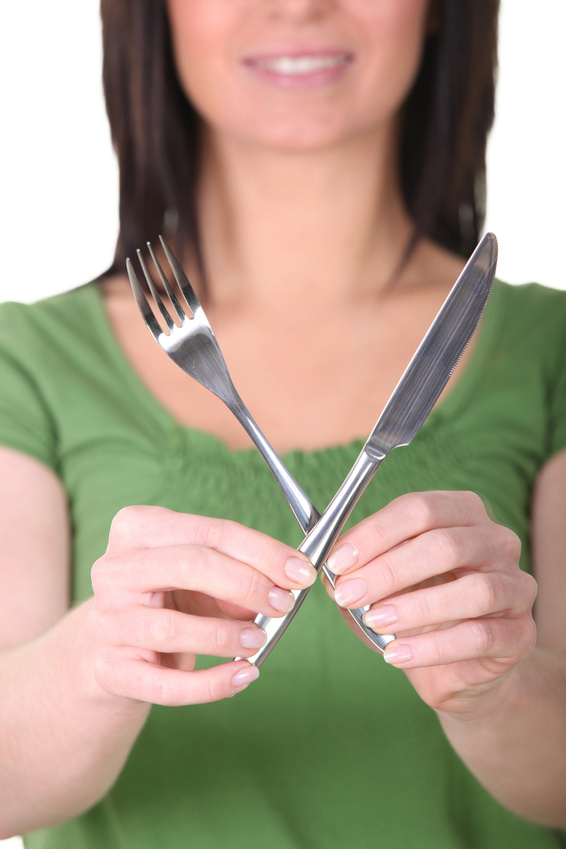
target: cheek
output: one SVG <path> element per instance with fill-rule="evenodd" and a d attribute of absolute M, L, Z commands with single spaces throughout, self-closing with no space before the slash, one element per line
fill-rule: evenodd
<path fill-rule="evenodd" d="M 215 39 L 230 28 L 231 22 L 235 15 L 237 3 L 220 2 L 212 0 L 166 0 L 167 12 L 174 38 L 180 41 L 193 41 Z"/>
<path fill-rule="evenodd" d="M 365 33 L 368 49 L 372 51 L 377 60 L 382 56 L 390 62 L 394 59 L 400 64 L 418 63 L 427 32 L 429 19 L 429 0 L 354 0 L 344 0 L 349 7 L 352 18 L 356 18 L 359 31 Z"/>
<path fill-rule="evenodd" d="M 431 9 L 436 5 L 429 0 L 342 0 L 342 7 L 345 12 L 363 22 L 366 26 L 377 25 L 390 29 L 400 28 L 405 30 L 409 28 L 415 28 L 422 31 L 427 29 Z"/>
<path fill-rule="evenodd" d="M 358 6 L 360 14 L 359 22 L 366 36 L 365 65 L 365 79 L 368 87 L 373 86 L 379 98 L 387 100 L 390 106 L 400 105 L 409 92 L 418 72 L 428 28 L 429 10 L 429 0 L 349 0 L 353 9 Z"/>
<path fill-rule="evenodd" d="M 222 46 L 229 43 L 229 37 L 234 25 L 232 20 L 234 8 L 231 4 L 211 2 L 207 0 L 166 0 L 170 24 L 174 57 L 180 81 L 185 93 L 198 109 L 202 101 L 207 102 L 218 88 L 218 81 L 222 65 Z"/>

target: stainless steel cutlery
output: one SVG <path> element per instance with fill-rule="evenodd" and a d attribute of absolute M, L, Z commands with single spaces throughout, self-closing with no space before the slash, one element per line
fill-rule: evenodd
<path fill-rule="evenodd" d="M 229 407 L 255 443 L 275 477 L 306 536 L 298 549 L 307 555 L 317 570 L 323 569 L 333 587 L 336 578 L 325 562 L 353 508 L 387 454 L 396 447 L 408 445 L 420 429 L 445 386 L 469 342 L 482 316 L 493 282 L 497 259 L 497 242 L 494 234 L 488 233 L 481 241 L 469 260 L 413 357 L 343 484 L 321 516 L 260 431 L 233 385 L 216 339 L 193 289 L 168 245 L 161 239 L 164 252 L 179 288 L 177 293 L 169 282 L 150 245 L 150 254 L 169 302 L 167 308 L 139 250 L 138 257 L 150 292 L 167 329 L 163 330 L 157 320 L 129 259 L 127 268 L 137 305 L 148 328 L 160 346 L 184 371 L 213 392 Z M 275 618 L 259 615 L 253 622 L 265 630 L 268 638 L 265 646 L 247 661 L 260 666 L 283 634 L 308 593 L 307 589 L 293 592 L 295 604 L 286 616 Z M 365 625 L 363 617 L 367 607 L 348 611 L 364 635 L 381 651 L 396 636 L 377 634 Z"/>

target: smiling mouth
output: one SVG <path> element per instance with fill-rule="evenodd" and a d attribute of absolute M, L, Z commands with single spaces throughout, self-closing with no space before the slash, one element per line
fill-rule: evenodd
<path fill-rule="evenodd" d="M 248 65 L 264 71 L 280 75 L 295 77 L 305 76 L 338 69 L 350 63 L 353 57 L 349 54 L 342 53 L 329 55 L 285 55 L 269 57 L 258 57 L 245 60 Z"/>

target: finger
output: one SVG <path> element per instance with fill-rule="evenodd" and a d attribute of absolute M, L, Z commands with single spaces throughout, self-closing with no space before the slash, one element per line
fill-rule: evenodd
<path fill-rule="evenodd" d="M 363 618 L 366 624 L 376 632 L 387 633 L 393 627 L 399 632 L 440 625 L 456 620 L 473 619 L 505 612 L 515 614 L 531 610 L 535 596 L 532 578 L 517 569 L 517 574 L 472 572 L 465 574 L 453 581 L 398 595 L 372 606 Z"/>
<path fill-rule="evenodd" d="M 463 621 L 449 628 L 430 631 L 417 635 L 400 637 L 387 645 L 383 658 L 390 664 L 404 668 L 427 667 L 479 659 L 503 662 L 509 665 L 516 663 L 533 648 L 536 638 L 536 629 L 530 615 L 514 618 L 488 618 Z"/>
<path fill-rule="evenodd" d="M 214 618 L 229 618 L 243 620 L 249 620 L 254 618 L 256 612 L 232 603 L 214 598 L 204 593 L 177 590 L 173 593 L 166 594 L 166 598 L 173 601 L 159 606 L 167 606 L 185 613 L 200 616 L 208 616 Z"/>
<path fill-rule="evenodd" d="M 438 491 L 406 494 L 394 500 L 379 511 L 361 522 L 342 536 L 328 560 L 328 567 L 337 574 L 343 574 L 405 542 L 436 528 L 466 527 L 489 522 L 483 502 L 476 494 L 469 492 L 450 492 Z"/>
<path fill-rule="evenodd" d="M 477 527 L 450 527 L 431 530 L 377 557 L 364 566 L 351 571 L 337 579 L 335 597 L 338 605 L 348 607 L 361 607 L 398 593 L 423 582 L 444 575 L 451 577 L 460 570 L 481 570 L 494 567 L 494 551 L 498 570 L 512 565 L 517 570 L 516 562 L 512 562 L 510 549 L 503 541 L 509 536 L 514 536 L 509 530 L 493 523 L 486 523 L 479 533 Z"/>
<path fill-rule="evenodd" d="M 127 558 L 121 555 L 114 558 L 107 555 L 94 565 L 91 575 L 94 592 L 102 606 L 107 605 L 112 608 L 118 598 L 127 601 L 133 597 L 146 596 L 149 604 L 153 593 L 177 590 L 199 592 L 273 617 L 285 614 L 293 607 L 294 599 L 290 591 L 275 585 L 271 579 L 246 563 L 240 562 L 213 549 L 192 545 L 178 545 L 160 548 L 157 554 L 155 549 L 142 549 L 131 552 Z"/>
<path fill-rule="evenodd" d="M 107 553 L 113 556 L 128 549 L 145 548 L 152 549 L 173 546 L 191 545 L 211 549 L 245 563 L 264 573 L 279 585 L 290 589 L 303 588 L 312 584 L 317 575 L 305 555 L 269 536 L 232 521 L 175 512 L 162 507 L 146 506 L 136 506 L 122 509 L 113 520 Z"/>
<path fill-rule="evenodd" d="M 242 661 L 225 663 L 202 670 L 188 672 L 164 667 L 136 658 L 127 658 L 118 663 L 114 652 L 98 662 L 97 676 L 105 689 L 117 695 L 148 703 L 169 706 L 191 705 L 212 702 L 232 696 L 244 689 L 259 676 L 259 670 L 254 666 Z"/>
<path fill-rule="evenodd" d="M 101 618 L 101 625 L 106 639 L 113 645 L 148 649 L 161 653 L 180 653 L 203 654 L 221 657 L 232 657 L 236 655 L 251 656 L 265 644 L 267 637 L 263 630 L 249 623 L 209 617 L 194 616 L 169 609 L 151 609 L 138 604 L 125 612 L 121 610 Z"/>

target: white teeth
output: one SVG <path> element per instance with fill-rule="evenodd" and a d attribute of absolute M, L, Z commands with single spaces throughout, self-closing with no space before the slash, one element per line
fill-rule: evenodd
<path fill-rule="evenodd" d="M 332 68 L 345 64 L 348 60 L 345 54 L 340 55 L 324 56 L 284 56 L 261 60 L 258 64 L 270 70 L 280 74 L 289 75 L 305 75 Z"/>

